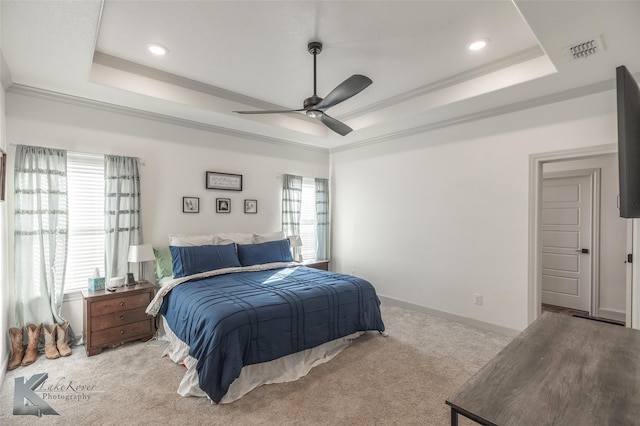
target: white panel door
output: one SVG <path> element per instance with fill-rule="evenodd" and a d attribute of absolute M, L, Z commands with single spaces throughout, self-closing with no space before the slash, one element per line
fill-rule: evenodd
<path fill-rule="evenodd" d="M 579 177 L 547 178 L 543 179 L 542 212 L 542 303 L 565 307 L 590 312 L 591 296 L 591 244 L 592 216 L 591 179 L 588 175 Z"/>

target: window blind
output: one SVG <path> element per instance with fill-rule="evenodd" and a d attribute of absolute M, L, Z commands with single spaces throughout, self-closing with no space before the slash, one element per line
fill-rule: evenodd
<path fill-rule="evenodd" d="M 87 288 L 87 278 L 93 276 L 95 268 L 100 268 L 100 275 L 104 277 L 105 251 L 104 210 L 104 194 L 105 190 L 104 167 L 104 155 L 68 152 L 67 159 L 68 193 L 69 224 L 68 243 L 68 253 L 65 286 L 65 294 Z"/>

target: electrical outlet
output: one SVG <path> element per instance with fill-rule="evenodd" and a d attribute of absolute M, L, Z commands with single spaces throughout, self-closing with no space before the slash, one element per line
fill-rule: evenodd
<path fill-rule="evenodd" d="M 474 294 L 474 304 L 478 305 L 482 305 L 483 303 L 483 298 L 482 294 Z"/>
<path fill-rule="evenodd" d="M 351 269 L 350 275 L 355 276 L 355 269 Z"/>

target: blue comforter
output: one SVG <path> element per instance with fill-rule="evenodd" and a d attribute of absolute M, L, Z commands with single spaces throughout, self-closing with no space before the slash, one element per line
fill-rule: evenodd
<path fill-rule="evenodd" d="M 380 302 L 372 285 L 363 279 L 300 266 L 255 272 L 242 272 L 212 277 L 184 283 L 172 289 L 164 299 L 160 311 L 175 334 L 190 347 L 190 355 L 198 360 L 197 365 L 200 386 L 214 402 L 219 402 L 239 375 L 243 366 L 273 360 L 286 355 L 298 352 L 359 331 L 376 330 L 385 331 L 379 307 Z"/>

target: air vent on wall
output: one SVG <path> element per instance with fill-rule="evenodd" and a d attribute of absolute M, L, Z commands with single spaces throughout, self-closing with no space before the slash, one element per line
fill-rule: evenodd
<path fill-rule="evenodd" d="M 580 43 L 577 43 L 568 47 L 567 46 L 568 53 L 572 59 L 577 60 L 587 58 L 603 51 L 604 51 L 604 46 L 601 37 L 595 37 L 586 40 Z"/>

